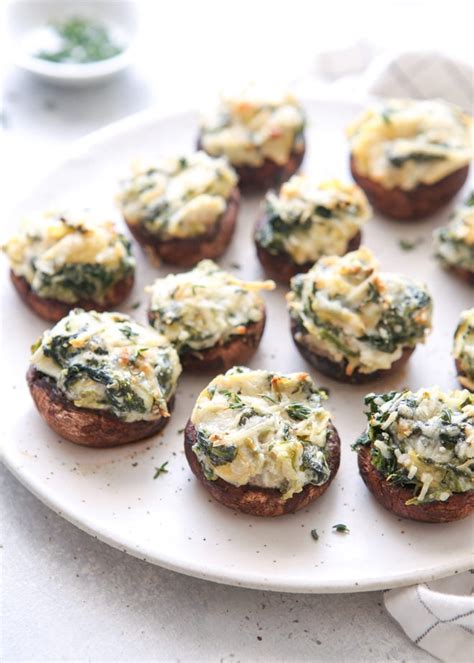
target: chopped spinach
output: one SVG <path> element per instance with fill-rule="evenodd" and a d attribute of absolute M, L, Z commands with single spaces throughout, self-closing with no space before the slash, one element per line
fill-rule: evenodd
<path fill-rule="evenodd" d="M 389 155 L 388 159 L 391 165 L 397 168 L 401 168 L 405 163 L 409 161 L 413 161 L 418 163 L 431 162 L 435 161 L 444 160 L 447 156 L 440 154 L 436 154 L 420 152 L 414 152 L 404 155 L 397 156 L 393 155 Z"/>
<path fill-rule="evenodd" d="M 232 462 L 235 458 L 237 454 L 237 447 L 233 445 L 214 445 L 205 431 L 197 429 L 197 441 L 194 446 L 196 450 L 208 458 L 211 464 L 215 466 L 223 465 Z"/>
<path fill-rule="evenodd" d="M 311 476 L 311 483 L 314 485 L 321 485 L 327 481 L 330 473 L 324 453 L 315 445 L 306 444 L 303 451 L 301 468 L 310 472 Z"/>

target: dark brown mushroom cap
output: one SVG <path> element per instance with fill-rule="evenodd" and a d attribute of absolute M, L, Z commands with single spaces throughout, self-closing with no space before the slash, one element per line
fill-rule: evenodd
<path fill-rule="evenodd" d="M 137 441 L 155 434 L 161 430 L 167 423 L 170 417 L 162 417 L 151 421 L 145 420 L 130 422 L 124 421 L 107 412 L 88 408 L 77 407 L 58 389 L 54 380 L 30 366 L 26 376 L 31 395 L 39 412 L 46 423 L 57 433 L 64 438 L 77 444 L 91 447 L 100 448 L 117 446 Z M 172 411 L 174 403 L 174 396 L 168 402 L 168 411 Z"/>
<path fill-rule="evenodd" d="M 417 505 L 406 505 L 407 501 L 413 498 L 413 491 L 408 488 L 387 481 L 386 477 L 375 468 L 371 460 L 371 444 L 358 448 L 358 464 L 360 473 L 367 487 L 382 506 L 393 513 L 401 517 L 417 521 L 435 523 L 449 522 L 462 519 L 474 512 L 474 491 L 454 494 L 445 501 L 435 501 Z"/>
<path fill-rule="evenodd" d="M 461 377 L 466 376 L 466 372 L 462 369 L 460 361 L 457 357 L 455 360 L 455 365 L 458 378 Z M 470 388 L 466 387 L 460 383 L 462 388 L 468 389 L 469 391 L 474 391 L 473 389 L 469 389 Z"/>
<path fill-rule="evenodd" d="M 185 429 L 184 440 L 185 454 L 192 471 L 208 492 L 218 501 L 228 507 L 250 515 L 268 517 L 272 517 L 295 512 L 307 506 L 325 492 L 334 478 L 338 470 L 340 462 L 340 438 L 334 426 L 330 422 L 327 441 L 328 455 L 328 464 L 330 471 L 330 475 L 327 481 L 319 486 L 307 484 L 301 492 L 294 494 L 291 498 L 284 500 L 280 491 L 276 489 L 264 488 L 248 485 L 237 487 L 219 478 L 213 481 L 206 479 L 201 464 L 192 448 L 196 441 L 197 432 L 193 423 L 189 419 Z"/>
<path fill-rule="evenodd" d="M 415 220 L 424 218 L 433 214 L 452 199 L 462 187 L 468 176 L 469 166 L 467 165 L 451 173 L 437 182 L 430 184 L 420 184 L 410 190 L 404 190 L 398 187 L 391 189 L 386 188 L 381 184 L 369 178 L 358 173 L 354 156 L 350 156 L 350 168 L 352 176 L 358 185 L 363 189 L 372 205 L 386 216 L 400 220 Z"/>
<path fill-rule="evenodd" d="M 239 188 L 235 187 L 232 192 L 227 202 L 227 207 L 223 213 L 206 233 L 188 238 L 180 238 L 163 240 L 149 231 L 139 222 L 132 222 L 124 217 L 130 231 L 138 242 L 157 260 L 182 267 L 190 267 L 204 259 L 215 259 L 222 255 L 230 242 L 235 229 L 240 200 Z"/>
<path fill-rule="evenodd" d="M 32 310 L 43 319 L 53 322 L 57 322 L 64 317 L 74 308 L 81 308 L 85 310 L 94 310 L 100 312 L 113 309 L 128 297 L 133 287 L 134 281 L 134 275 L 132 274 L 114 284 L 105 294 L 104 302 L 99 303 L 89 299 L 81 299 L 74 303 L 68 303 L 50 298 L 44 298 L 36 294 L 32 289 L 24 277 L 15 275 L 13 271 L 9 271 L 12 283 L 22 299 L 28 306 Z"/>
<path fill-rule="evenodd" d="M 368 373 L 362 373 L 356 368 L 352 374 L 348 375 L 345 371 L 349 362 L 345 359 L 340 362 L 336 362 L 328 357 L 314 352 L 304 341 L 304 336 L 298 340 L 296 336 L 299 329 L 298 325 L 295 320 L 291 317 L 291 331 L 294 343 L 301 354 L 309 363 L 322 373 L 338 381 L 355 384 L 361 384 L 384 377 L 390 374 L 395 373 L 403 367 L 406 363 L 416 348 L 410 347 L 405 347 L 400 358 L 393 363 L 389 369 L 381 369 Z"/>
<path fill-rule="evenodd" d="M 467 269 L 460 266 L 452 265 L 447 265 L 446 268 L 457 276 L 469 285 L 474 285 L 474 272 L 470 271 Z"/>

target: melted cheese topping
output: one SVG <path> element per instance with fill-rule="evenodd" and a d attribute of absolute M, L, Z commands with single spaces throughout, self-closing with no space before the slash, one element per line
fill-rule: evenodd
<path fill-rule="evenodd" d="M 287 296 L 290 314 L 297 327 L 296 338 L 317 354 L 327 357 L 336 362 L 346 362 L 346 372 L 350 376 L 356 368 L 362 373 L 370 373 L 380 369 L 388 369 L 402 354 L 404 348 L 413 347 L 419 342 L 423 342 L 431 324 L 431 298 L 424 285 L 419 284 L 404 276 L 380 272 L 378 263 L 370 250 L 363 247 L 342 257 L 333 256 L 321 258 L 307 274 L 299 274 L 291 280 L 291 291 Z"/>
<path fill-rule="evenodd" d="M 292 152 L 302 152 L 304 148 L 303 132 L 305 121 L 303 111 L 295 98 L 290 94 L 269 94 L 251 85 L 239 95 L 223 97 L 219 106 L 213 114 L 203 120 L 201 124 L 201 143 L 204 150 L 214 156 L 225 155 L 233 165 L 239 166 L 244 165 L 255 167 L 261 166 L 266 159 L 282 166 L 287 163 Z"/>
<path fill-rule="evenodd" d="M 315 261 L 323 255 L 341 255 L 346 252 L 348 243 L 354 238 L 371 215 L 371 210 L 365 195 L 359 187 L 352 185 L 347 185 L 335 180 L 328 181 L 318 185 L 308 177 L 294 175 L 289 181 L 283 184 L 278 195 L 273 192 L 267 193 L 265 224 L 256 232 L 256 241 L 270 252 L 277 255 L 282 252 L 287 253 L 296 264 L 302 264 Z"/>
<path fill-rule="evenodd" d="M 77 407 L 104 410 L 127 422 L 156 419 L 170 416 L 167 403 L 175 391 L 181 368 L 177 353 L 165 338 L 152 329 L 138 324 L 125 314 L 86 312 L 81 309 L 74 309 L 51 329 L 47 330 L 32 349 L 31 363 L 37 370 L 53 379 L 58 389 Z"/>
<path fill-rule="evenodd" d="M 224 375 L 217 376 L 199 396 L 190 418 L 197 431 L 197 441 L 193 448 L 209 480 L 220 478 L 236 486 L 249 485 L 279 489 L 286 500 L 309 484 L 322 485 L 330 477 L 326 446 L 330 413 L 322 407 L 321 400 L 325 395 L 318 391 L 307 373 L 282 374 L 243 368 L 233 368 Z"/>
<path fill-rule="evenodd" d="M 143 225 L 148 232 L 162 239 L 195 237 L 209 232 L 226 209 L 228 199 L 237 183 L 237 177 L 234 171 L 223 158 L 214 159 L 201 151 L 186 157 L 162 160 L 155 165 L 134 164 L 131 177 L 122 183 L 122 190 L 118 198 L 124 216 L 130 225 Z"/>
<path fill-rule="evenodd" d="M 436 254 L 443 264 L 448 267 L 460 267 L 474 273 L 474 192 L 465 203 L 454 212 L 452 219 L 448 225 L 435 231 L 435 240 Z"/>
<path fill-rule="evenodd" d="M 396 187 L 409 191 L 420 184 L 433 184 L 455 171 L 469 164 L 473 156 L 473 119 L 456 107 L 440 100 L 424 100 L 396 99 L 387 102 L 382 106 L 369 109 L 349 127 L 347 131 L 357 172 L 381 184 L 388 189 Z"/>
<path fill-rule="evenodd" d="M 162 279 L 157 279 L 154 284 L 147 289 L 151 296 L 150 311 L 153 325 L 155 329 L 166 336 L 180 352 L 201 350 L 225 343 L 232 337 L 245 335 L 250 324 L 260 321 L 264 314 L 264 303 L 257 291 L 274 289 L 275 285 L 273 281 L 257 282 L 245 282 L 222 270 L 212 260 L 203 260 L 191 271 L 180 274 L 170 274 Z"/>
<path fill-rule="evenodd" d="M 453 354 L 458 363 L 461 374 L 458 376 L 461 385 L 474 392 L 474 308 L 462 312 L 454 337 Z"/>
<path fill-rule="evenodd" d="M 444 393 L 437 387 L 417 391 L 391 392 L 385 394 L 370 394 L 365 398 L 369 408 L 367 415 L 369 422 L 367 431 L 356 444 L 372 444 L 372 462 L 379 471 L 398 485 L 413 487 L 415 495 L 406 504 L 416 504 L 433 501 L 445 501 L 454 493 L 462 493 L 474 489 L 473 467 L 474 463 L 474 396 L 464 389 Z"/>
<path fill-rule="evenodd" d="M 85 298 L 101 303 L 108 289 L 134 271 L 135 261 L 131 255 L 130 244 L 124 236 L 118 233 L 112 222 L 104 220 L 96 220 L 89 211 L 65 212 L 50 210 L 25 220 L 19 232 L 4 245 L 3 249 L 10 261 L 12 271 L 18 276 L 25 278 L 34 292 L 43 297 L 73 303 Z"/>

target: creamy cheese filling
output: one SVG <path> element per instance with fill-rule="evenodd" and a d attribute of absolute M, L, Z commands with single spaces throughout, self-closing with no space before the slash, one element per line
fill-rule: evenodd
<path fill-rule="evenodd" d="M 132 176 L 123 182 L 118 201 L 127 222 L 132 225 L 141 225 L 150 233 L 164 240 L 194 237 L 205 234 L 211 230 L 219 218 L 224 212 L 231 194 L 237 183 L 237 176 L 224 158 L 213 158 L 201 151 L 189 156 L 163 160 L 151 165 L 135 163 L 132 169 Z"/>
<path fill-rule="evenodd" d="M 473 157 L 473 125 L 472 118 L 457 107 L 441 100 L 425 100 L 395 99 L 368 110 L 348 127 L 347 131 L 356 169 L 360 175 L 366 176 L 390 189 L 397 187 L 409 191 L 420 184 L 434 184 L 451 173 L 467 165 Z"/>
<path fill-rule="evenodd" d="M 156 419 L 170 416 L 167 403 L 175 391 L 181 368 L 177 353 L 165 338 L 149 327 L 142 326 L 125 314 L 86 312 L 81 309 L 74 309 L 51 329 L 46 331 L 32 349 L 31 365 L 40 372 L 53 379 L 58 389 L 77 407 L 108 411 L 117 417 L 127 422 Z"/>
<path fill-rule="evenodd" d="M 64 211 L 50 210 L 25 220 L 19 232 L 15 235 L 2 247 L 9 259 L 12 271 L 17 275 L 24 278 L 35 293 L 44 298 L 51 298 L 69 303 L 75 303 L 82 299 L 91 299 L 101 304 L 106 294 L 114 284 L 132 274 L 135 268 L 135 261 L 131 254 L 130 242 L 118 232 L 111 221 L 96 219 L 88 210 L 76 211 Z"/>
<path fill-rule="evenodd" d="M 459 366 L 460 371 L 459 380 L 462 386 L 474 392 L 474 308 L 462 312 L 454 337 L 453 355 Z"/>
<path fill-rule="evenodd" d="M 190 419 L 197 430 L 197 440 L 193 447 L 207 478 L 213 480 L 220 478 L 235 486 L 249 485 L 280 490 L 286 500 L 309 484 L 323 485 L 330 477 L 326 444 L 329 432 L 330 413 L 321 405 L 326 394 L 319 392 L 307 373 L 282 374 L 237 367 L 217 377 L 200 393 Z"/>
<path fill-rule="evenodd" d="M 203 260 L 191 271 L 179 274 L 170 274 L 158 280 L 146 290 L 151 294 L 150 315 L 154 328 L 162 334 L 182 353 L 188 351 L 197 351 L 223 344 L 233 337 L 242 337 L 248 332 L 248 326 L 261 320 L 264 315 L 264 302 L 258 294 L 259 290 L 272 290 L 275 286 L 274 281 L 254 282 L 245 282 L 222 270 L 212 260 Z"/>
<path fill-rule="evenodd" d="M 342 257 L 332 256 L 321 258 L 307 274 L 299 274 L 292 279 L 287 299 L 290 315 L 296 327 L 296 338 L 316 353 L 339 363 L 346 362 L 346 374 L 351 375 L 355 369 L 362 373 L 369 373 L 381 369 L 388 369 L 402 354 L 404 348 L 414 347 L 418 342 L 423 342 L 431 326 L 432 301 L 426 287 L 398 274 L 381 273 L 377 261 L 369 249 L 363 247 L 357 251 L 351 252 Z"/>
<path fill-rule="evenodd" d="M 445 501 L 454 493 L 463 493 L 474 489 L 473 467 L 474 463 L 474 395 L 465 390 L 442 392 L 437 386 L 415 392 L 408 391 L 379 394 L 369 394 L 365 400 L 368 407 L 367 417 L 369 421 L 367 430 L 356 443 L 355 447 L 371 444 L 372 463 L 389 480 L 397 485 L 413 488 L 414 496 L 406 504 L 417 504 L 434 501 Z"/>
<path fill-rule="evenodd" d="M 463 205 L 456 209 L 448 225 L 435 231 L 435 243 L 436 253 L 441 262 L 448 267 L 460 267 L 470 272 L 474 272 L 474 191 Z"/>
<path fill-rule="evenodd" d="M 283 165 L 287 163 L 292 152 L 302 152 L 304 148 L 303 132 L 305 123 L 304 114 L 297 100 L 290 93 L 276 94 L 261 90 L 252 85 L 236 96 L 224 96 L 214 113 L 203 119 L 201 125 L 201 143 L 204 150 L 214 156 L 225 155 L 233 165 L 259 167 L 267 159 L 279 165 Z"/>
<path fill-rule="evenodd" d="M 256 232 L 256 241 L 269 252 L 275 255 L 287 253 L 296 264 L 302 264 L 315 261 L 323 255 L 341 255 L 345 253 L 349 242 L 359 233 L 362 226 L 371 216 L 371 210 L 365 195 L 359 187 L 352 185 L 347 185 L 335 180 L 324 182 L 319 185 L 306 176 L 293 176 L 289 181 L 283 184 L 278 195 L 273 192 L 267 194 L 265 202 L 265 221 Z"/>

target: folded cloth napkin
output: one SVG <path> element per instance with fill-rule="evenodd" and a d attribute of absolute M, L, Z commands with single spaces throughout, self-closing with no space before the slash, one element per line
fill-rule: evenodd
<path fill-rule="evenodd" d="M 451 663 L 466 663 L 474 661 L 474 572 L 470 571 L 439 580 L 399 589 L 388 590 L 384 594 L 384 602 L 387 610 L 401 626 L 409 638 L 417 645 L 439 659 Z"/>
<path fill-rule="evenodd" d="M 351 99 L 355 91 L 361 96 L 428 98 L 441 98 L 455 104 L 472 113 L 474 105 L 474 68 L 470 63 L 461 61 L 439 52 L 429 51 L 415 51 L 399 53 L 387 52 L 377 55 L 373 46 L 364 39 L 344 49 L 322 53 L 317 57 L 312 77 L 314 86 L 314 73 L 321 83 L 332 83 L 331 87 L 350 93 Z"/>
<path fill-rule="evenodd" d="M 315 86 L 314 72 L 317 76 L 320 94 L 325 84 L 329 95 L 353 98 L 356 93 L 363 103 L 378 97 L 442 98 L 463 108 L 472 114 L 474 103 L 474 69 L 470 64 L 453 59 L 441 53 L 428 51 L 385 54 L 378 56 L 368 43 L 360 41 L 342 50 L 319 54 L 313 74 L 313 90 Z M 440 660 L 450 663 L 474 662 L 474 572 L 466 572 L 439 580 L 399 589 L 387 590 L 384 594 L 385 607 L 413 642 Z M 304 87 L 307 92 L 310 87 L 307 83 Z"/>

